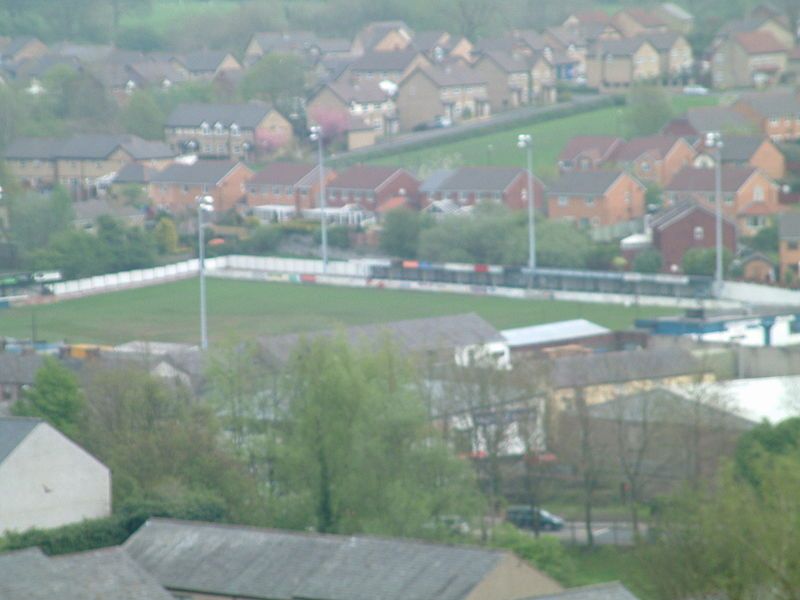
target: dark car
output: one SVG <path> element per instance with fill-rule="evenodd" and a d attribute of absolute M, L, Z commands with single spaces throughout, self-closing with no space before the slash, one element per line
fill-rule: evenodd
<path fill-rule="evenodd" d="M 534 510 L 531 506 L 525 505 L 509 506 L 506 513 L 506 521 L 520 528 L 529 529 L 534 529 Z M 555 515 L 544 509 L 538 509 L 539 521 L 539 529 L 544 530 L 557 531 L 562 529 L 565 523 L 564 519 Z"/>

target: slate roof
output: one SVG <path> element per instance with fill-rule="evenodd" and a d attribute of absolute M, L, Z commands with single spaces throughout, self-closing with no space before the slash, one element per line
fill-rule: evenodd
<path fill-rule="evenodd" d="M 274 162 L 268 164 L 258 172 L 248 181 L 248 185 L 254 184 L 259 185 L 263 184 L 289 186 L 311 185 L 312 183 L 316 183 L 318 176 L 317 165 L 301 163 Z"/>
<path fill-rule="evenodd" d="M 743 94 L 738 101 L 751 107 L 764 118 L 780 117 L 787 117 L 796 118 L 800 113 L 800 100 L 795 93 L 788 91 L 774 91 L 772 92 L 756 92 Z"/>
<path fill-rule="evenodd" d="M 715 169 L 694 168 L 688 165 L 677 173 L 664 188 L 666 192 L 714 192 L 716 188 L 715 179 Z M 739 190 L 744 183 L 758 170 L 752 167 L 727 164 L 723 164 L 721 171 L 722 191 L 728 193 L 733 193 Z"/>
<path fill-rule="evenodd" d="M 281 363 L 288 361 L 295 347 L 301 340 L 322 337 L 331 338 L 341 335 L 350 345 L 379 345 L 388 339 L 397 346 L 399 350 L 412 354 L 451 350 L 459 347 L 504 341 L 499 332 L 487 322 L 473 312 L 464 314 L 444 316 L 353 326 L 340 330 L 333 329 L 320 331 L 259 338 L 259 343 L 269 356 Z"/>
<path fill-rule="evenodd" d="M 447 50 L 450 45 L 449 42 L 450 38 L 447 32 L 440 30 L 433 30 L 431 31 L 423 31 L 415 33 L 412 42 L 413 46 L 422 52 L 427 53 L 433 51 L 437 46 Z M 448 41 L 444 43 L 439 42 L 443 39 L 448 40 Z"/>
<path fill-rule="evenodd" d="M 310 31 L 293 31 L 289 32 L 259 32 L 254 34 L 252 39 L 256 41 L 265 53 L 274 52 L 282 52 L 303 50 L 307 50 L 312 46 L 318 43 L 316 34 Z"/>
<path fill-rule="evenodd" d="M 690 352 L 680 349 L 670 348 L 588 354 L 553 359 L 551 373 L 553 386 L 557 389 L 562 388 L 581 387 L 609 383 L 616 383 L 672 377 L 680 375 L 700 374 L 707 370 Z"/>
<path fill-rule="evenodd" d="M 234 104 L 190 103 L 178 105 L 170 114 L 165 122 L 165 127 L 200 127 L 204 121 L 211 126 L 218 122 L 227 127 L 234 123 L 238 125 L 240 129 L 253 129 L 273 110 L 271 106 L 265 103 L 256 102 Z"/>
<path fill-rule="evenodd" d="M 575 319 L 539 325 L 502 330 L 501 334 L 511 348 L 557 343 L 587 337 L 611 333 L 610 329 L 601 326 L 585 319 Z"/>
<path fill-rule="evenodd" d="M 640 423 L 651 420 L 663 423 L 690 424 L 699 419 L 737 429 L 744 430 L 752 428 L 754 423 L 732 413 L 686 397 L 670 390 L 655 388 L 620 397 L 588 407 L 588 413 L 592 418 L 607 420 L 619 420 L 630 423 Z"/>
<path fill-rule="evenodd" d="M 654 33 L 646 34 L 642 37 L 647 41 L 657 50 L 661 53 L 670 51 L 675 43 L 683 36 L 676 32 L 665 32 L 663 33 Z"/>
<path fill-rule="evenodd" d="M 192 164 L 178 163 L 173 163 L 160 172 L 153 174 L 151 178 L 151 183 L 162 183 L 196 185 L 203 184 L 216 185 L 221 181 L 238 165 L 238 161 L 207 159 L 201 159 Z"/>
<path fill-rule="evenodd" d="M 54 158 L 58 146 L 59 140 L 55 138 L 46 138 L 24 137 L 14 139 L 5 150 L 4 155 L 6 159 L 29 160 L 46 160 Z"/>
<path fill-rule="evenodd" d="M 109 548 L 95 551 L 47 558 L 39 549 L 32 549 L 0 555 L 0 596 L 5 600 L 105 600 L 171 600 L 172 596 L 120 548 Z"/>
<path fill-rule="evenodd" d="M 140 163 L 131 162 L 123 166 L 117 173 L 114 178 L 113 183 L 122 185 L 129 184 L 148 184 L 152 177 L 157 171 Z"/>
<path fill-rule="evenodd" d="M 20 51 L 24 49 L 27 44 L 37 41 L 37 38 L 30 36 L 20 36 L 18 37 L 14 37 L 0 50 L 0 56 L 5 57 L 12 57 Z"/>
<path fill-rule="evenodd" d="M 36 418 L 20 417 L 0 417 L 0 465 L 4 461 L 35 428 L 44 421 Z"/>
<path fill-rule="evenodd" d="M 51 69 L 57 66 L 66 67 L 71 69 L 75 72 L 79 71 L 81 67 L 80 62 L 75 57 L 63 56 L 50 53 L 42 56 L 21 61 L 14 64 L 4 65 L 17 79 L 27 79 L 34 78 L 41 79 Z"/>
<path fill-rule="evenodd" d="M 359 34 L 362 39 L 364 47 L 367 51 L 371 50 L 379 42 L 389 33 L 394 30 L 404 30 L 413 36 L 413 32 L 404 21 L 396 20 L 389 20 L 387 21 L 380 21 L 369 23 L 363 28 Z"/>
<path fill-rule="evenodd" d="M 609 56 L 632 57 L 640 48 L 643 44 L 648 43 L 644 38 L 638 37 L 613 39 L 599 41 L 594 48 L 590 50 L 589 54 L 596 56 Z"/>
<path fill-rule="evenodd" d="M 387 95 L 380 87 L 379 82 L 374 80 L 366 80 L 355 82 L 350 82 L 345 78 L 327 84 L 331 91 L 346 103 L 355 102 L 360 104 L 367 103 L 382 103 L 386 101 Z"/>
<path fill-rule="evenodd" d="M 769 31 L 749 31 L 747 32 L 741 32 L 734 34 L 734 38 L 739 45 L 749 54 L 758 54 L 779 53 L 786 52 L 787 48 Z"/>
<path fill-rule="evenodd" d="M 726 23 L 719 31 L 718 36 L 723 36 L 730 35 L 742 32 L 751 32 L 757 30 L 769 18 L 762 16 L 750 16 L 745 18 Z"/>
<path fill-rule="evenodd" d="M 548 195 L 580 196 L 581 195 L 603 195 L 611 186 L 623 173 L 620 171 L 572 171 L 563 174 L 557 180 L 550 184 L 548 191 Z"/>
<path fill-rule="evenodd" d="M 686 113 L 686 118 L 695 131 L 699 133 L 703 133 L 711 131 L 736 131 L 744 129 L 753 129 L 753 126 L 739 113 L 727 107 L 720 107 L 711 106 L 707 107 L 701 107 L 689 108 Z"/>
<path fill-rule="evenodd" d="M 494 550 L 360 536 L 351 537 L 291 532 L 159 519 L 149 519 L 123 546 L 137 562 L 167 588 L 220 595 L 275 600 L 302 598 L 309 600 L 405 600 L 410 599 L 461 600 L 494 569 L 507 553 Z"/>
<path fill-rule="evenodd" d="M 410 47 L 403 50 L 387 52 L 383 52 L 369 51 L 351 63 L 349 69 L 353 71 L 372 72 L 391 72 L 404 71 L 420 53 L 414 47 Z"/>
<path fill-rule="evenodd" d="M 167 61 L 151 60 L 146 60 L 126 65 L 127 70 L 135 77 L 139 79 L 142 83 L 160 85 L 167 80 L 171 83 L 180 83 L 185 81 L 186 77 L 183 72 Z"/>
<path fill-rule="evenodd" d="M 191 73 L 212 73 L 218 69 L 220 65 L 230 53 L 223 50 L 202 50 L 175 57 L 175 59 Z"/>
<path fill-rule="evenodd" d="M 721 152 L 723 162 L 735 162 L 746 163 L 751 159 L 753 155 L 768 139 L 760 136 L 725 136 L 723 146 Z"/>
<path fill-rule="evenodd" d="M 796 212 L 786 212 L 781 214 L 777 217 L 779 234 L 779 238 L 782 240 L 793 241 L 800 241 L 800 213 Z"/>
<path fill-rule="evenodd" d="M 559 156 L 559 161 L 572 161 L 580 154 L 590 151 L 596 152 L 600 160 L 603 161 L 609 157 L 615 148 L 624 143 L 624 139 L 614 136 L 575 136 L 569 140 Z"/>
<path fill-rule="evenodd" d="M 485 85 L 487 82 L 486 78 L 479 72 L 471 68 L 454 64 L 445 66 L 437 65 L 430 67 L 420 67 L 420 69 L 432 79 L 436 85 L 440 87 L 471 86 Z"/>
<path fill-rule="evenodd" d="M 703 212 L 715 218 L 715 213 L 703 206 L 691 201 L 685 201 L 664 209 L 657 213 L 650 221 L 650 227 L 654 230 L 662 230 L 690 215 L 695 212 Z M 723 215 L 723 221 L 736 228 L 735 222 Z"/>
<path fill-rule="evenodd" d="M 455 191 L 502 192 L 518 177 L 527 173 L 525 169 L 514 167 L 473 166 L 475 167 L 461 167 L 451 171 L 446 179 L 439 181 L 437 187 L 431 192 L 446 191 Z M 425 189 L 430 189 L 434 186 L 429 184 Z"/>
<path fill-rule="evenodd" d="M 611 582 L 568 589 L 560 593 L 543 596 L 538 596 L 535 600 L 639 600 L 632 592 L 619 582 Z"/>
<path fill-rule="evenodd" d="M 174 152 L 165 143 L 157 141 L 147 141 L 132 135 L 102 134 L 79 134 L 61 139 L 51 138 L 16 138 L 5 151 L 5 158 L 25 160 L 48 160 L 57 159 L 78 160 L 82 159 L 95 160 L 104 159 L 120 147 L 127 152 L 136 160 L 170 158 L 174 156 Z"/>
<path fill-rule="evenodd" d="M 635 7 L 625 8 L 622 12 L 625 13 L 640 24 L 646 27 L 658 27 L 666 25 L 666 23 L 661 16 L 660 16 L 653 11 L 645 8 Z"/>
<path fill-rule="evenodd" d="M 609 160 L 626 162 L 634 160 L 646 153 L 651 153 L 660 159 L 664 158 L 667 154 L 676 144 L 681 143 L 682 138 L 674 136 L 662 135 L 653 135 L 650 136 L 635 138 L 621 144 L 615 149 Z"/>
<path fill-rule="evenodd" d="M 499 50 L 488 50 L 483 52 L 483 55 L 497 64 L 501 69 L 507 73 L 518 73 L 522 72 L 526 73 L 531 69 L 528 61 L 511 52 Z"/>
<path fill-rule="evenodd" d="M 421 184 L 419 188 L 419 192 L 425 194 L 431 194 L 435 193 L 441 188 L 441 184 L 444 182 L 455 173 L 455 169 L 439 169 L 432 172 Z"/>
<path fill-rule="evenodd" d="M 582 23 L 598 23 L 604 25 L 611 24 L 611 16 L 605 11 L 598 9 L 591 10 L 590 8 L 586 10 L 578 11 L 572 14 Z"/>
<path fill-rule="evenodd" d="M 386 166 L 360 165 L 355 165 L 338 173 L 335 179 L 327 185 L 328 190 L 338 189 L 375 190 L 380 187 L 392 176 L 396 173 L 402 170 L 396 167 Z"/>

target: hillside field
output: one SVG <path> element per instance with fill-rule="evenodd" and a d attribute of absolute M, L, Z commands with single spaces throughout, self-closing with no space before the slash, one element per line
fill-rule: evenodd
<path fill-rule="evenodd" d="M 212 344 L 226 344 L 260 335 L 315 330 L 343 325 L 350 325 L 471 312 L 477 313 L 500 329 L 574 318 L 585 318 L 611 328 L 627 328 L 639 317 L 675 314 L 675 310 L 602 304 L 553 301 L 536 301 L 469 295 L 351 288 L 328 286 L 251 282 L 209 278 L 208 283 L 209 333 Z M 38 340 L 117 344 L 136 339 L 155 341 L 198 342 L 199 335 L 198 280 L 192 279 L 167 284 L 105 294 L 33 307 L 12 308 L 0 311 L 0 336 L 30 339 L 34 311 Z"/>

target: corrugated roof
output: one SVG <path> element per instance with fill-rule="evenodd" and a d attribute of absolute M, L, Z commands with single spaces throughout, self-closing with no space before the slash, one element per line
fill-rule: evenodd
<path fill-rule="evenodd" d="M 198 160 L 193 164 L 173 163 L 162 171 L 154 174 L 151 178 L 151 183 L 169 183 L 194 185 L 195 184 L 205 184 L 216 185 L 240 163 L 236 161 L 206 159 L 208 160 Z"/>
<path fill-rule="evenodd" d="M 551 184 L 548 189 L 548 195 L 603 195 L 619 177 L 623 174 L 622 171 L 573 171 L 562 174 L 560 178 Z"/>
<path fill-rule="evenodd" d="M 503 330 L 500 333 L 511 348 L 560 342 L 610 333 L 611 330 L 585 319 L 575 319 L 540 325 Z"/>
<path fill-rule="evenodd" d="M 125 544 L 125 548 L 138 563 L 167 588 L 254 599 L 287 600 L 298 598 L 313 600 L 402 600 L 413 599 L 461 600 L 494 569 L 506 553 L 478 548 L 450 546 L 397 539 L 385 539 L 362 536 L 350 537 L 301 533 L 157 519 L 149 519 Z"/>
<path fill-rule="evenodd" d="M 194 103 L 180 104 L 170 113 L 165 124 L 168 127 L 188 127 L 199 128 L 204 121 L 212 126 L 218 122 L 227 128 L 232 124 L 237 124 L 240 129 L 253 129 L 269 114 L 272 109 L 270 105 L 260 102 L 250 102 L 248 103 L 228 104 Z"/>
<path fill-rule="evenodd" d="M 687 166 L 677 173 L 665 187 L 665 192 L 712 192 L 716 190 L 715 169 L 695 168 Z M 721 169 L 722 190 L 727 193 L 737 192 L 744 184 L 757 170 L 754 167 L 724 164 Z"/>
<path fill-rule="evenodd" d="M 45 421 L 36 418 L 18 417 L 0 417 L 0 465 L 4 461 L 35 428 Z"/>

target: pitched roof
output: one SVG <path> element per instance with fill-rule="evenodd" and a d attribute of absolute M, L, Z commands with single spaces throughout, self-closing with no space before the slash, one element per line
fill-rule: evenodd
<path fill-rule="evenodd" d="M 738 101 L 749 106 L 764 118 L 783 117 L 790 117 L 795 118 L 800 112 L 800 100 L 794 92 L 788 91 L 773 91 L 771 92 L 755 92 L 742 94 Z"/>
<path fill-rule="evenodd" d="M 568 589 L 560 593 L 543 596 L 539 596 L 534 600 L 639 600 L 632 592 L 619 582 L 611 582 L 599 584 L 591 585 Z"/>
<path fill-rule="evenodd" d="M 13 37 L 0 51 L 0 56 L 7 57 L 12 57 L 25 48 L 28 44 L 39 41 L 38 39 L 32 36 L 19 36 L 17 37 Z"/>
<path fill-rule="evenodd" d="M 242 164 L 237 161 L 208 159 L 201 159 L 192 164 L 178 163 L 173 163 L 162 171 L 154 174 L 151 178 L 151 183 L 163 183 L 196 185 L 203 184 L 216 185 L 221 181 L 235 168 Z"/>
<path fill-rule="evenodd" d="M 551 372 L 552 381 L 555 388 L 581 387 L 599 384 L 661 378 L 690 374 L 699 374 L 707 370 L 690 352 L 675 348 L 666 348 L 589 354 L 564 357 L 553 360 Z"/>
<path fill-rule="evenodd" d="M 455 64 L 449 65 L 435 65 L 431 67 L 420 67 L 419 69 L 427 75 L 438 87 L 470 86 L 483 85 L 487 83 L 486 78 L 480 73 L 472 68 Z"/>
<path fill-rule="evenodd" d="M 265 53 L 274 52 L 288 52 L 302 50 L 306 50 L 318 43 L 317 35 L 310 31 L 303 31 L 274 32 L 258 32 L 253 34 L 252 40 L 256 41 Z"/>
<path fill-rule="evenodd" d="M 43 364 L 43 358 L 37 354 L 17 354 L 3 351 L 0 355 L 0 384 L 25 385 L 29 385 L 34 383 L 36 373 Z"/>
<path fill-rule="evenodd" d="M 259 342 L 262 348 L 274 359 L 281 363 L 288 361 L 294 349 L 301 340 L 322 337 L 330 338 L 341 334 L 350 345 L 379 345 L 388 338 L 403 352 L 414 354 L 451 350 L 460 347 L 503 341 L 502 337 L 494 327 L 473 312 L 464 314 L 405 320 L 348 327 L 343 330 L 326 330 L 301 334 L 293 334 L 260 338 Z"/>
<path fill-rule="evenodd" d="M 548 189 L 548 195 L 601 195 L 605 193 L 618 178 L 622 175 L 622 171 L 571 171 L 561 175 L 561 177 L 550 185 Z"/>
<path fill-rule="evenodd" d="M 578 11 L 572 14 L 580 23 L 598 23 L 604 25 L 611 23 L 611 16 L 605 11 L 598 9 L 586 10 Z"/>
<path fill-rule="evenodd" d="M 667 24 L 662 17 L 655 12 L 646 8 L 636 7 L 629 7 L 619 12 L 621 12 L 626 14 L 645 27 L 659 27 L 664 26 Z"/>
<path fill-rule="evenodd" d="M 751 129 L 754 127 L 736 111 L 728 107 L 710 106 L 705 107 L 696 107 L 687 109 L 686 118 L 697 133 L 703 133 L 711 131 L 735 131 L 745 129 Z"/>
<path fill-rule="evenodd" d="M 660 3 L 660 9 L 667 13 L 672 17 L 684 21 L 694 21 L 694 16 L 684 8 L 672 2 Z"/>
<path fill-rule="evenodd" d="M 739 162 L 744 163 L 748 162 L 759 148 L 765 143 L 773 144 L 769 139 L 761 136 L 727 135 L 724 138 L 724 143 L 721 150 L 722 162 Z"/>
<path fill-rule="evenodd" d="M 236 124 L 242 129 L 253 129 L 273 110 L 270 105 L 260 102 L 250 102 L 234 104 L 193 103 L 180 104 L 171 112 L 164 124 L 168 127 L 200 127 L 204 121 L 211 126 L 218 122 L 227 128 L 232 124 Z"/>
<path fill-rule="evenodd" d="M 327 185 L 328 189 L 352 189 L 375 190 L 383 184 L 392 176 L 400 170 L 396 167 L 384 166 L 362 165 L 354 165 L 341 172 L 339 172 L 334 180 Z"/>
<path fill-rule="evenodd" d="M 715 213 L 703 206 L 691 201 L 685 201 L 666 208 L 657 213 L 650 221 L 650 227 L 654 230 L 662 230 L 696 212 L 702 212 L 714 217 Z M 735 228 L 736 224 L 727 217 L 723 215 L 723 220 L 727 222 Z"/>
<path fill-rule="evenodd" d="M 274 162 L 268 164 L 254 175 L 247 184 L 263 184 L 288 186 L 307 185 L 314 183 L 313 179 L 318 176 L 317 165 L 313 164 L 278 162 Z"/>
<path fill-rule="evenodd" d="M 780 240 L 796 241 L 800 241 L 800 213 L 796 212 L 786 212 L 777 216 L 779 235 Z"/>
<path fill-rule="evenodd" d="M 217 70 L 221 64 L 231 53 L 223 50 L 202 50 L 193 52 L 176 57 L 176 60 L 188 70 L 193 73 L 213 72 Z"/>
<path fill-rule="evenodd" d="M 755 31 L 761 27 L 771 17 L 763 16 L 756 16 L 752 15 L 748 17 L 726 23 L 719 31 L 718 36 L 722 36 L 722 37 L 742 32 L 748 32 Z"/>
<path fill-rule="evenodd" d="M 384 52 L 369 51 L 351 63 L 349 69 L 353 71 L 382 72 L 404 71 L 420 53 L 414 48 L 410 47 L 405 49 L 396 51 Z"/>
<path fill-rule="evenodd" d="M 634 37 L 630 38 L 600 40 L 588 53 L 595 56 L 612 56 L 631 57 L 645 44 L 650 44 L 647 40 L 642 37 Z"/>
<path fill-rule="evenodd" d="M 121 185 L 130 184 L 148 184 L 152 177 L 157 171 L 154 169 L 140 163 L 132 162 L 123 166 L 116 174 L 112 183 Z"/>
<path fill-rule="evenodd" d="M 706 422 L 743 430 L 749 429 L 754 426 L 753 422 L 738 416 L 732 413 L 686 397 L 670 390 L 656 388 L 618 397 L 605 402 L 591 405 L 588 409 L 589 415 L 593 418 L 607 420 L 620 420 L 631 423 L 642 423 L 646 421 L 653 421 L 661 423 L 692 424 L 700 420 L 709 420 Z"/>
<path fill-rule="evenodd" d="M 677 173 L 664 188 L 666 192 L 712 192 L 716 189 L 714 169 L 698 168 L 687 166 Z M 758 171 L 755 167 L 732 165 L 728 164 L 721 167 L 722 191 L 728 193 L 733 193 L 739 190 L 752 175 Z"/>
<path fill-rule="evenodd" d="M 415 32 L 412 42 L 415 48 L 423 52 L 431 52 L 437 47 L 448 48 L 450 36 L 446 31 L 440 30 L 433 30 L 429 31 Z M 443 38 L 449 41 L 448 42 L 442 43 Z"/>
<path fill-rule="evenodd" d="M 404 21 L 398 20 L 389 20 L 385 21 L 378 21 L 369 23 L 362 28 L 357 37 L 361 37 L 365 49 L 369 51 L 389 33 L 395 30 L 403 30 L 409 33 L 413 38 L 413 32 Z"/>
<path fill-rule="evenodd" d="M 572 161 L 579 155 L 588 151 L 596 152 L 601 161 L 608 157 L 612 153 L 615 148 L 624 143 L 624 139 L 614 136 L 575 136 L 569 140 L 559 156 L 559 161 Z"/>
<path fill-rule="evenodd" d="M 6 159 L 29 160 L 46 160 L 54 158 L 59 141 L 57 138 L 22 137 L 12 140 L 5 150 L 4 155 Z"/>
<path fill-rule="evenodd" d="M 437 169 L 430 174 L 421 184 L 419 188 L 420 193 L 427 194 L 436 193 L 440 188 L 442 183 L 444 182 L 455 173 L 455 169 Z"/>
<path fill-rule="evenodd" d="M 146 572 L 122 548 L 107 548 L 90 552 L 52 557 L 47 557 L 37 549 L 32 549 L 0 555 L 0 596 L 5 600 L 83 600 L 89 598 L 96 600 L 169 600 L 173 597 Z"/>
<path fill-rule="evenodd" d="M 167 588 L 229 596 L 276 600 L 303 598 L 310 600 L 396 600 L 434 598 L 438 600 L 461 600 L 496 567 L 506 552 L 480 548 L 452 546 L 399 539 L 387 539 L 363 536 L 352 537 L 292 532 L 150 518 L 125 544 L 125 550 Z"/>
<path fill-rule="evenodd" d="M 734 34 L 733 39 L 749 54 L 757 54 L 780 53 L 786 52 L 787 48 L 769 31 L 748 31 Z"/>
<path fill-rule="evenodd" d="M 22 417 L 0 417 L 0 465 L 39 424 L 44 423 L 42 419 Z"/>
<path fill-rule="evenodd" d="M 500 50 L 486 50 L 481 55 L 497 64 L 501 69 L 507 73 L 519 73 L 523 72 L 527 73 L 530 69 L 529 61 L 512 52 Z M 480 57 L 478 60 L 482 60 Z"/>
<path fill-rule="evenodd" d="M 558 343 L 586 337 L 610 333 L 611 330 L 584 319 L 575 319 L 539 325 L 502 330 L 501 334 L 511 348 L 535 345 Z"/>
<path fill-rule="evenodd" d="M 671 32 L 653 33 L 646 34 L 642 37 L 652 45 L 657 50 L 661 53 L 670 51 L 676 42 L 683 37 L 680 33 L 669 31 Z"/>
<path fill-rule="evenodd" d="M 439 182 L 437 188 L 432 192 L 449 190 L 462 191 L 479 191 L 502 192 L 520 176 L 526 174 L 527 170 L 516 167 L 482 166 L 475 166 L 471 167 L 461 167 L 451 171 L 447 178 Z"/>
<path fill-rule="evenodd" d="M 348 81 L 347 78 L 341 78 L 326 85 L 328 88 L 343 101 L 347 103 L 354 102 L 362 104 L 365 103 L 381 103 L 387 100 L 387 93 L 380 86 L 380 82 L 374 80 L 352 81 Z"/>
<path fill-rule="evenodd" d="M 16 138 L 5 151 L 6 158 L 26 160 L 79 159 L 104 159 L 120 147 L 136 160 L 159 158 L 172 158 L 174 154 L 167 144 L 157 141 L 149 141 L 127 134 L 77 134 L 67 138 Z"/>
<path fill-rule="evenodd" d="M 662 135 L 653 135 L 639 138 L 634 138 L 618 146 L 609 160 L 626 162 L 634 160 L 646 153 L 652 153 L 658 158 L 662 160 L 676 144 L 685 143 L 682 138 L 674 136 Z"/>

